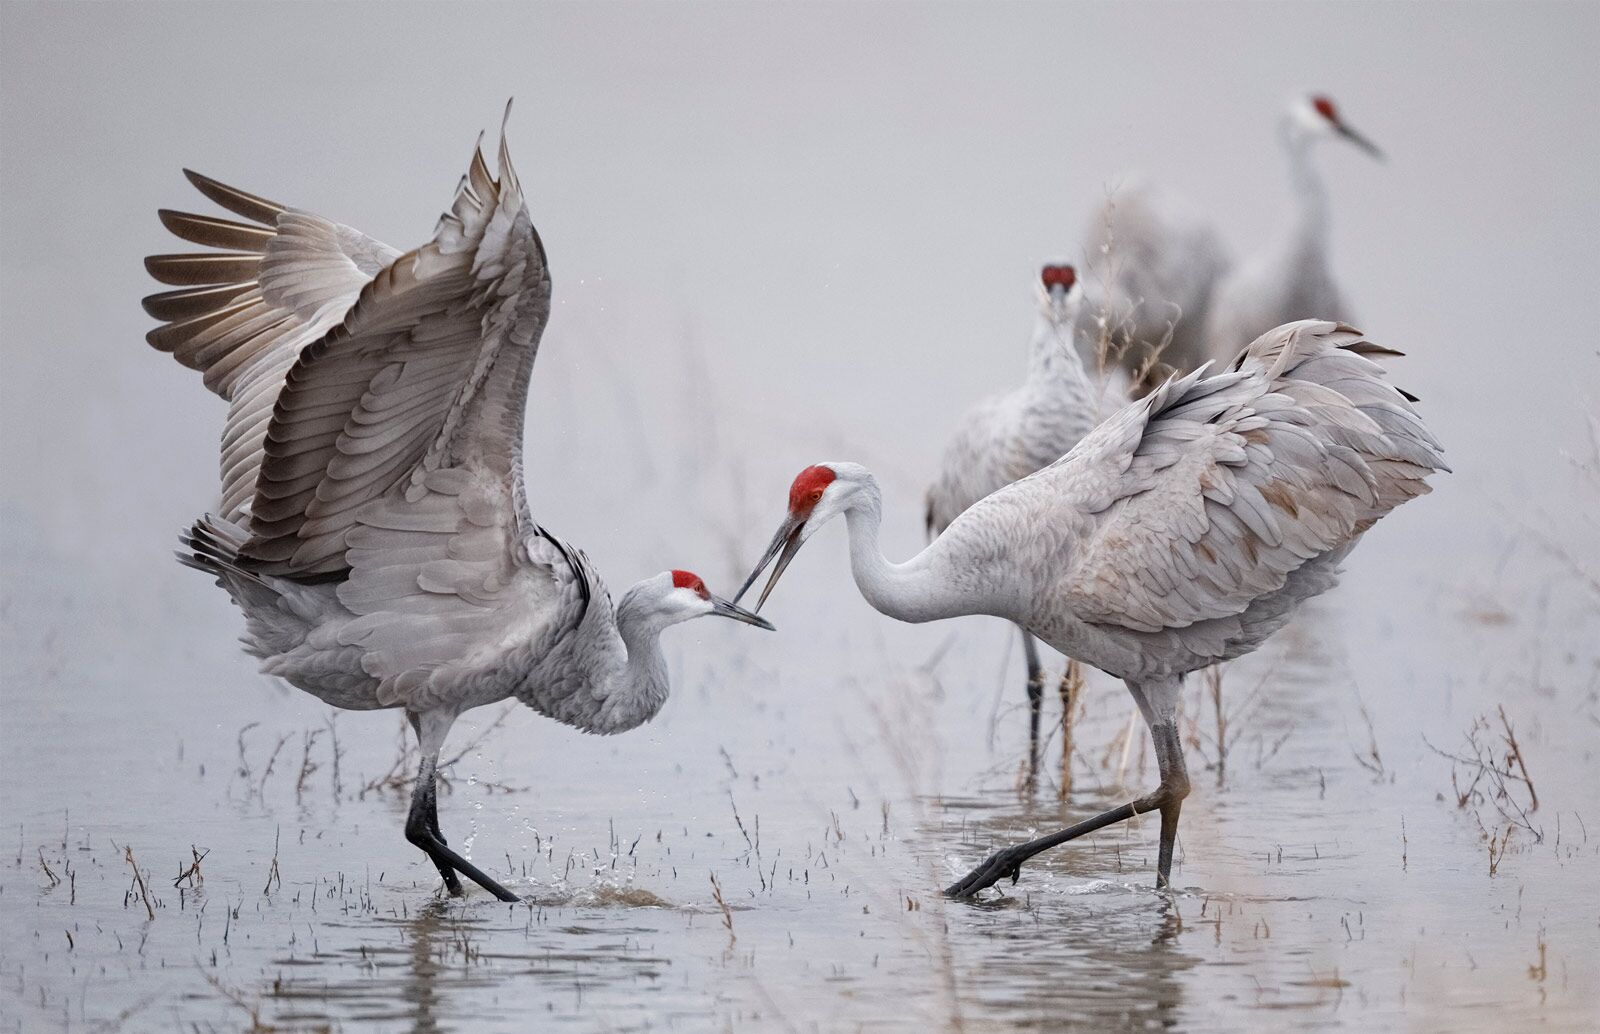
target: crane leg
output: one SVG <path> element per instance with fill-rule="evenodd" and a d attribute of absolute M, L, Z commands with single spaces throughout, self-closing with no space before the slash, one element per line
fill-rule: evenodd
<path fill-rule="evenodd" d="M 461 897 L 464 892 L 457 873 L 448 860 L 430 848 L 431 842 L 448 846 L 437 825 L 437 799 L 436 772 L 434 766 L 425 762 L 419 773 L 410 814 L 407 821 L 406 834 L 409 841 L 425 851 L 438 869 L 448 892 L 453 897 Z M 413 836 L 413 823 L 420 827 L 419 836 Z"/>
<path fill-rule="evenodd" d="M 1150 725 L 1162 781 L 1154 792 L 1052 834 L 995 852 L 982 864 L 944 891 L 951 898 L 967 898 L 1007 877 L 1015 884 L 1022 864 L 1039 853 L 1136 815 L 1154 811 L 1161 812 L 1162 824 L 1157 886 L 1162 889 L 1169 885 L 1171 860 L 1181 803 L 1190 790 L 1175 716 L 1165 715 Z"/>
<path fill-rule="evenodd" d="M 437 823 L 437 766 L 440 749 L 454 716 L 449 717 L 409 714 L 413 726 L 418 732 L 421 763 L 405 828 L 407 840 L 428 854 L 440 873 L 451 896 L 460 896 L 463 892 L 458 873 L 472 880 L 502 901 L 514 902 L 520 899 L 448 847 Z"/>
<path fill-rule="evenodd" d="M 1030 790 L 1036 785 L 1039 751 L 1039 741 L 1045 673 L 1039 659 L 1037 645 L 1030 633 L 1019 627 L 1022 637 L 1027 673 L 1026 689 L 1029 708 L 1029 744 L 1024 785 Z"/>
<path fill-rule="evenodd" d="M 1161 778 L 1161 786 L 1157 794 L 1161 799 L 1159 807 L 1161 817 L 1156 888 L 1167 889 L 1170 885 L 1170 873 L 1181 806 L 1189 792 L 1190 786 L 1176 722 L 1151 727 Z"/>
<path fill-rule="evenodd" d="M 425 786 L 420 770 L 414 793 L 413 811 L 417 807 L 415 794 L 421 794 L 424 817 L 428 831 L 442 844 L 448 844 L 439 826 L 437 814 L 437 778 L 436 773 L 437 755 L 433 764 L 428 767 L 429 775 Z M 460 897 L 464 893 L 455 869 L 445 860 L 428 852 L 439 871 L 449 894 L 453 897 Z M 407 716 L 418 738 L 419 750 L 423 741 L 423 732 L 420 715 L 414 712 L 407 712 Z"/>

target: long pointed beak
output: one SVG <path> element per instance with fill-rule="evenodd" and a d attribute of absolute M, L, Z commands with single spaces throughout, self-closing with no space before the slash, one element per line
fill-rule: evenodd
<path fill-rule="evenodd" d="M 762 629 L 771 631 L 775 630 L 775 626 L 757 614 L 738 606 L 734 603 L 712 595 L 711 600 L 713 607 L 712 615 L 727 618 L 754 626 Z"/>
<path fill-rule="evenodd" d="M 1386 161 L 1386 156 L 1374 143 L 1364 136 L 1340 121 L 1335 127 L 1338 132 L 1348 140 L 1368 153 L 1372 157 L 1381 162 Z"/>
<path fill-rule="evenodd" d="M 800 548 L 805 521 L 791 516 L 784 521 L 761 559 L 751 572 L 735 597 L 735 602 L 742 598 L 763 570 L 776 559 L 777 563 L 758 600 L 756 611 L 760 610 L 786 568 Z"/>

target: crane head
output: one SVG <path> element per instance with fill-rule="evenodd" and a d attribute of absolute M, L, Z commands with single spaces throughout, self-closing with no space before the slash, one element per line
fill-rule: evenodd
<path fill-rule="evenodd" d="M 1076 270 L 1070 263 L 1051 261 L 1044 264 L 1039 276 L 1038 287 L 1040 291 L 1039 303 L 1044 314 L 1055 324 L 1069 323 L 1074 316 L 1073 306 L 1082 290 L 1078 287 Z"/>
<path fill-rule="evenodd" d="M 1290 109 L 1290 123 L 1293 130 L 1308 138 L 1341 138 L 1353 144 L 1380 161 L 1384 160 L 1383 152 L 1367 138 L 1352 128 L 1344 120 L 1337 106 L 1331 98 L 1323 94 L 1313 94 L 1297 100 Z"/>
<path fill-rule="evenodd" d="M 832 468 L 824 464 L 818 464 L 806 468 L 800 472 L 792 483 L 789 495 L 789 514 L 802 520 L 810 515 L 830 484 L 836 480 L 837 474 Z"/>
<path fill-rule="evenodd" d="M 1047 263 L 1042 269 L 1040 276 L 1042 286 L 1048 292 L 1058 288 L 1063 291 L 1069 291 L 1076 284 L 1076 273 L 1074 267 L 1068 264 L 1061 264 Z"/>
<path fill-rule="evenodd" d="M 728 618 L 771 631 L 775 627 L 765 619 L 711 593 L 702 578 L 692 572 L 675 569 L 639 583 L 630 589 L 619 606 L 619 613 L 625 609 L 638 616 L 648 615 L 657 628 L 708 615 Z"/>
<path fill-rule="evenodd" d="M 871 475 L 865 468 L 853 463 L 832 462 L 808 466 L 796 476 L 790 487 L 787 514 L 760 561 L 753 569 L 735 597 L 735 602 L 742 598 L 763 570 L 777 561 L 755 608 L 759 611 L 789 564 L 807 539 L 831 519 L 845 512 L 861 489 L 873 484 Z"/>

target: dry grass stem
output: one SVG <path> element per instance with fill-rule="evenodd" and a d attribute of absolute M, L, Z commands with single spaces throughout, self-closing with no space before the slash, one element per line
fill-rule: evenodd
<path fill-rule="evenodd" d="M 1076 661 L 1069 659 L 1061 679 L 1058 690 L 1062 705 L 1061 726 L 1062 745 L 1061 754 L 1061 772 L 1057 798 L 1065 801 L 1069 796 L 1073 786 L 1072 760 L 1074 743 L 1074 732 L 1082 715 L 1084 704 L 1083 700 L 1084 678 L 1082 667 Z"/>
<path fill-rule="evenodd" d="M 1513 763 L 1521 772 L 1521 777 L 1530 798 L 1529 812 L 1537 811 L 1539 806 L 1537 793 L 1528 771 L 1524 754 L 1516 739 L 1514 731 L 1502 704 L 1497 709 L 1502 726 L 1505 744 L 1507 748 L 1506 765 L 1508 770 Z"/>
<path fill-rule="evenodd" d="M 279 847 L 281 835 L 281 827 L 275 831 L 274 852 L 271 860 L 267 877 L 262 893 L 263 896 L 268 895 L 276 884 L 281 889 L 281 874 L 279 866 Z"/>
<path fill-rule="evenodd" d="M 1367 731 L 1368 745 L 1364 753 L 1356 750 L 1352 751 L 1355 760 L 1378 780 L 1391 778 L 1386 768 L 1379 749 L 1372 718 L 1363 701 L 1358 701 L 1359 711 Z"/>
<path fill-rule="evenodd" d="M 173 882 L 175 888 L 187 879 L 191 888 L 200 887 L 204 882 L 204 877 L 201 871 L 201 864 L 203 860 L 209 853 L 209 849 L 205 852 L 199 852 L 195 846 L 191 845 L 192 862 L 186 868 L 180 867 L 180 872 Z"/>
<path fill-rule="evenodd" d="M 136 863 L 131 846 L 125 846 L 125 860 L 132 870 L 135 882 L 139 892 L 141 900 L 147 911 L 147 915 L 150 920 L 154 920 L 154 912 L 143 876 Z"/>
<path fill-rule="evenodd" d="M 732 910 L 726 901 L 719 880 L 714 872 L 709 875 L 713 893 L 713 897 L 720 909 L 722 914 L 723 925 L 729 936 L 729 948 L 736 942 L 737 938 L 734 932 Z"/>
<path fill-rule="evenodd" d="M 312 758 L 312 749 L 320 736 L 323 730 L 319 729 L 306 730 L 302 735 L 302 762 L 295 782 L 295 794 L 297 802 L 302 799 L 310 777 L 321 767 Z"/>
<path fill-rule="evenodd" d="M 1497 875 L 1498 867 L 1505 854 L 1508 845 L 1515 828 L 1508 825 L 1498 837 L 1492 831 L 1487 844 L 1488 862 L 1488 872 L 1491 877 Z"/>
<path fill-rule="evenodd" d="M 1433 753 L 1452 762 L 1451 782 L 1458 809 L 1465 810 L 1487 804 L 1495 808 L 1503 821 L 1527 831 L 1537 843 L 1543 840 L 1543 830 L 1533 824 L 1529 814 L 1538 808 L 1537 796 L 1528 774 L 1522 748 L 1502 707 L 1497 712 L 1500 724 L 1499 745 L 1493 741 L 1494 732 L 1488 716 L 1476 717 L 1464 737 L 1466 750 L 1460 754 L 1438 749 L 1424 736 L 1423 741 Z M 1471 775 L 1463 787 L 1461 775 L 1463 771 Z"/>

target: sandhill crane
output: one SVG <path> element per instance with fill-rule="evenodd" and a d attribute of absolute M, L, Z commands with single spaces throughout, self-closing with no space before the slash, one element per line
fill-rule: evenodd
<path fill-rule="evenodd" d="M 1240 344 L 1284 322 L 1309 313 L 1342 322 L 1352 318 L 1331 271 L 1329 260 L 1329 195 L 1311 153 L 1317 142 L 1332 139 L 1346 140 L 1380 161 L 1383 153 L 1344 121 L 1333 101 L 1324 95 L 1296 98 L 1285 111 L 1279 123 L 1279 137 L 1287 156 L 1295 211 L 1279 238 L 1217 280 L 1205 319 L 1206 358 L 1227 362 Z"/>
<path fill-rule="evenodd" d="M 1204 331 L 1213 287 L 1232 262 L 1218 231 L 1191 206 L 1146 181 L 1136 179 L 1111 193 L 1094 214 L 1086 231 L 1085 284 L 1087 299 L 1081 310 L 1079 340 L 1087 364 L 1111 361 L 1126 371 L 1134 395 L 1142 395 L 1160 383 L 1168 367 L 1187 372 L 1206 360 Z"/>
<path fill-rule="evenodd" d="M 1053 262 L 1043 266 L 1038 283 L 1040 303 L 1031 345 L 1026 379 L 1019 388 L 983 400 L 964 415 L 945 450 L 938 477 L 926 495 L 926 526 L 930 539 L 943 532 L 956 517 L 983 497 L 1053 462 L 1073 447 L 1094 425 L 1098 399 L 1073 341 L 1082 294 L 1073 266 Z M 1029 744 L 1026 780 L 1031 784 L 1036 777 L 1044 676 L 1034 639 L 1024 628 L 1021 632 L 1027 671 L 1026 693 L 1029 704 Z"/>
<path fill-rule="evenodd" d="M 548 717 L 591 733 L 620 733 L 652 719 L 669 695 L 668 673 L 657 639 L 667 625 L 714 614 L 770 629 L 768 622 L 710 593 L 701 578 L 678 569 L 631 586 L 615 607 L 586 555 L 536 524 L 525 499 L 521 452 L 527 385 L 552 297 L 546 256 L 510 161 L 502 128 L 497 180 L 478 149 L 430 241 L 404 255 L 347 227 L 186 172 L 201 194 L 248 222 L 162 210 L 160 219 L 179 238 L 223 251 L 153 256 L 145 263 L 155 279 L 180 288 L 146 298 L 145 310 L 166 324 L 148 333 L 150 343 L 204 374 L 205 384 L 231 404 L 222 446 L 221 502 L 184 533 L 180 561 L 214 576 L 246 616 L 245 646 L 263 668 L 338 708 L 403 708 L 418 738 L 421 762 L 404 834 L 435 863 L 451 895 L 461 895 L 460 873 L 507 902 L 518 898 L 449 847 L 438 824 L 435 782 L 439 752 L 454 720 L 465 710 L 514 696 Z"/>
<path fill-rule="evenodd" d="M 1156 885 L 1167 887 L 1179 810 L 1189 788 L 1176 719 L 1184 674 L 1252 651 L 1287 621 L 1299 603 L 1333 586 L 1339 564 L 1369 527 L 1398 504 L 1429 490 L 1425 477 L 1445 468 L 1440 448 L 1404 394 L 1369 357 L 1394 354 L 1341 323 L 1304 321 L 1276 328 L 1252 343 L 1226 372 L 1208 375 L 1204 369 L 1165 384 L 1099 424 L 1066 457 L 974 504 L 918 555 L 899 565 L 884 559 L 877 544 L 882 498 L 872 474 L 855 463 L 833 462 L 805 468 L 790 486 L 788 516 L 737 598 L 776 560 L 757 611 L 808 536 L 841 513 L 848 523 L 853 578 L 866 600 L 883 614 L 913 623 L 981 612 L 1011 620 L 1063 653 L 1124 679 L 1152 733 L 1161 779 L 1155 792 L 1054 834 L 999 851 L 946 891 L 967 897 L 1009 875 L 1015 881 L 1023 862 L 1046 849 L 1148 810 L 1162 814 Z"/>

